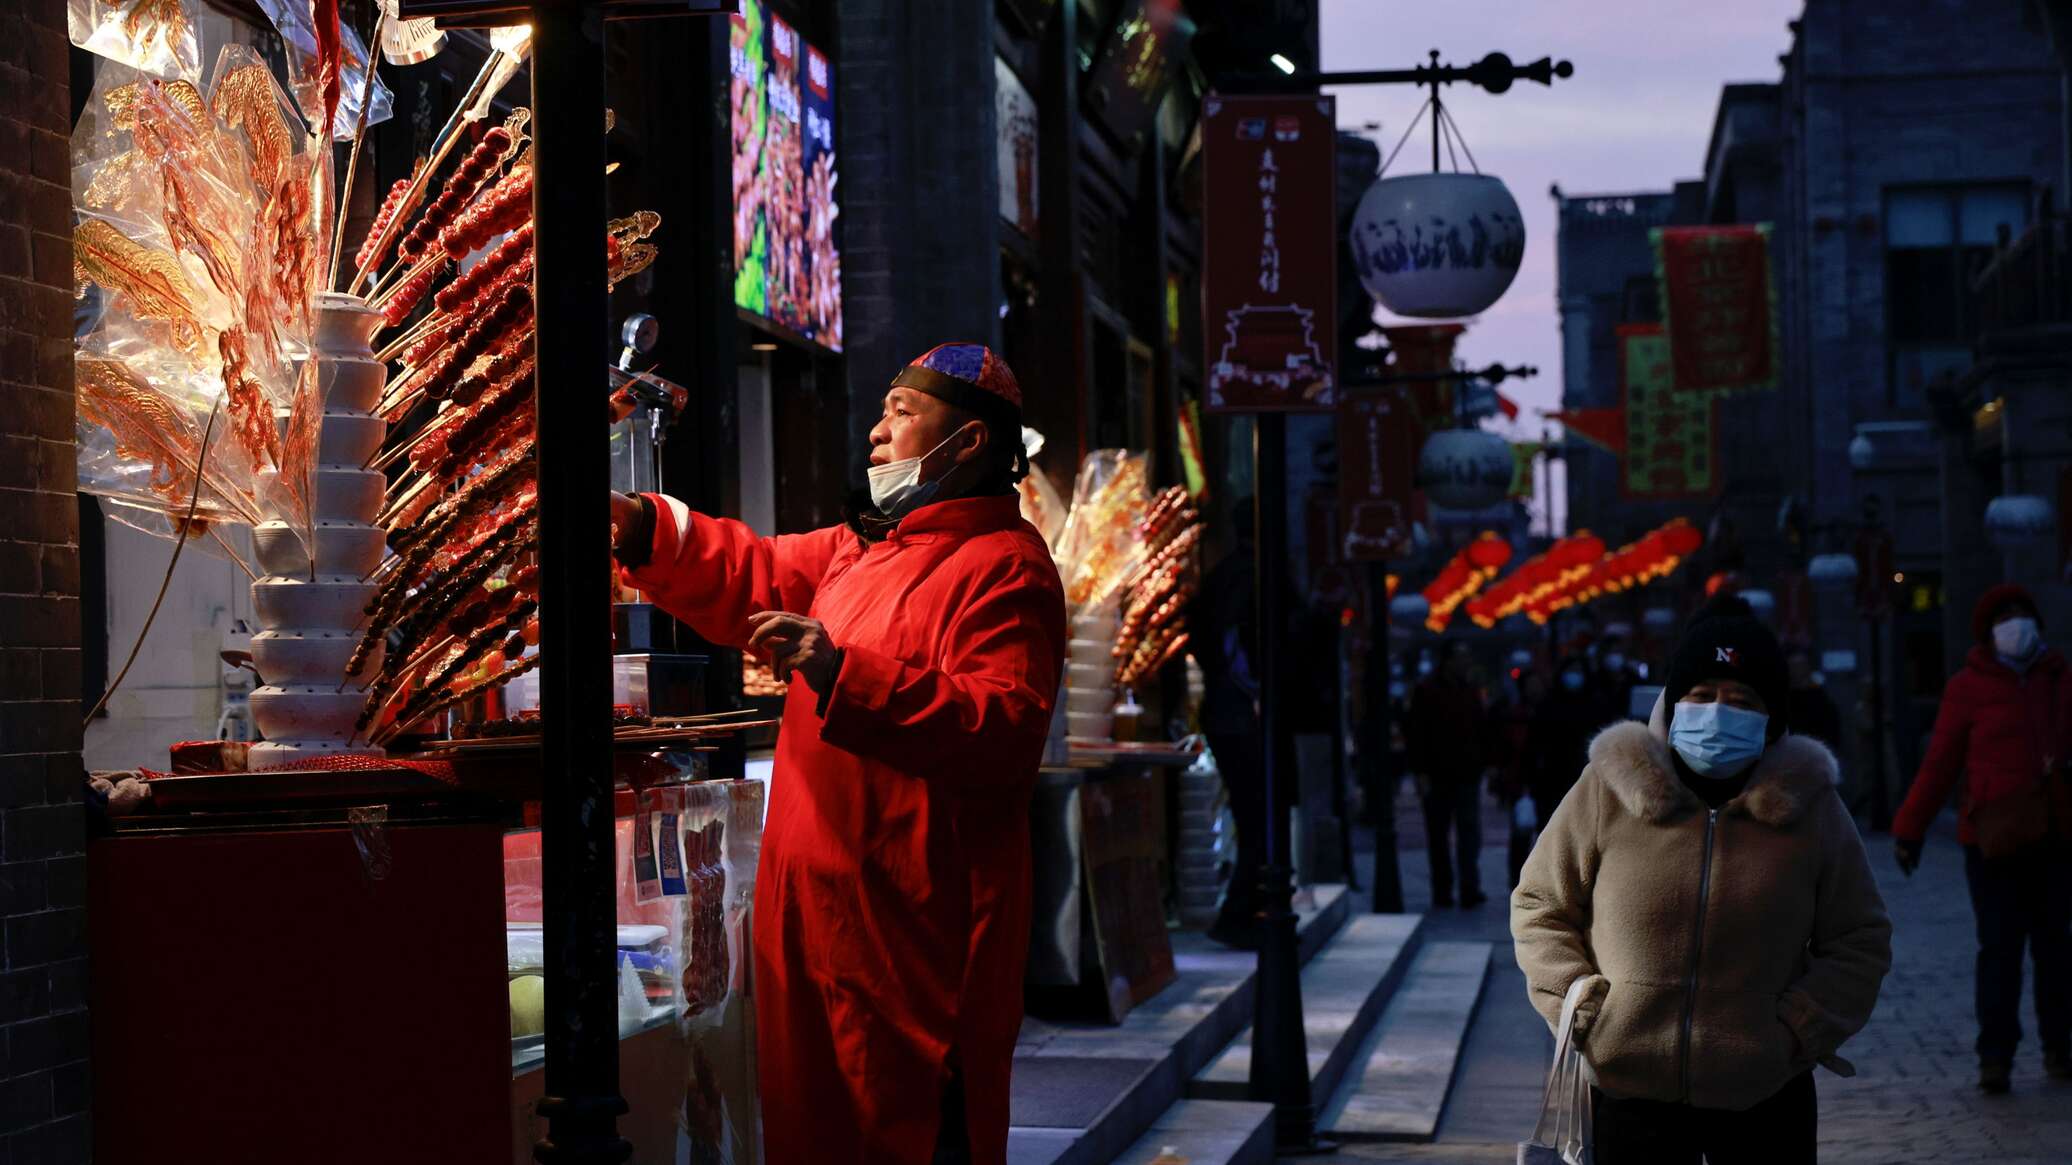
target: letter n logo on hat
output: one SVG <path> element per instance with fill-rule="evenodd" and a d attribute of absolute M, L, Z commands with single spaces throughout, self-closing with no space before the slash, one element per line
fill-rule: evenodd
<path fill-rule="evenodd" d="M 1732 665 L 1737 665 L 1737 649 L 1733 647 L 1716 647 L 1716 662 Z"/>

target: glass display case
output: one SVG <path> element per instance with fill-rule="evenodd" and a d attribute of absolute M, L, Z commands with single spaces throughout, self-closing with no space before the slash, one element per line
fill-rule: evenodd
<path fill-rule="evenodd" d="M 750 971 L 750 917 L 766 787 L 761 782 L 720 780 L 619 790 L 617 805 L 617 947 L 622 1091 L 632 1110 L 619 1124 L 641 1161 L 753 1162 L 760 1159 Z M 504 835 L 505 927 L 513 1083 L 513 1162 L 527 1162 L 544 1124 L 531 1112 L 542 1086 L 544 1012 L 539 832 L 528 827 Z"/>

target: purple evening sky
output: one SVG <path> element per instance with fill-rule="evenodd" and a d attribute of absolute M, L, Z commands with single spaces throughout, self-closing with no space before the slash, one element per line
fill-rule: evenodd
<path fill-rule="evenodd" d="M 1522 270 L 1507 295 L 1464 334 L 1458 352 L 1471 366 L 1533 364 L 1542 371 L 1538 379 L 1505 385 L 1537 433 L 1535 410 L 1559 407 L 1561 356 L 1556 299 L 1555 214 L 1548 187 L 1558 183 L 1567 195 L 1665 190 L 1677 179 L 1699 177 L 1721 86 L 1732 81 L 1775 81 L 1803 0 L 1431 0 L 1386 4 L 1379 0 L 1321 0 L 1323 70 L 1412 67 L 1436 47 L 1446 62 L 1465 65 L 1494 50 L 1523 63 L 1547 55 L 1574 63 L 1575 75 L 1549 89 L 1527 81 L 1498 97 L 1462 83 L 1446 87 L 1441 94 L 1483 171 L 1503 177 L 1521 207 L 1528 230 Z M 1387 156 L 1419 109 L 1422 91 L 1406 86 L 1335 89 L 1341 129 L 1379 120 L 1374 136 Z M 1428 118 L 1389 171 L 1414 172 L 1429 165 Z"/>

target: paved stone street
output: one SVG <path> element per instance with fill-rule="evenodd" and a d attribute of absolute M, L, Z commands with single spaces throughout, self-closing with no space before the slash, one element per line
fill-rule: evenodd
<path fill-rule="evenodd" d="M 1872 863 L 1895 924 L 1895 962 L 1871 1024 L 1842 1050 L 1860 1071 L 1853 1080 L 1820 1071 L 1820 1160 L 1826 1165 L 1887 1165 L 1902 1162 L 2042 1165 L 2072 1160 L 2072 1085 L 2047 1080 L 2034 1039 L 2033 1004 L 2023 1003 L 2025 1042 L 2017 1060 L 2013 1095 L 1989 1099 L 1976 1090 L 1972 996 L 1974 931 L 1952 819 L 1947 814 L 1931 837 L 1922 866 L 1911 880 L 1898 873 L 1885 837 L 1868 837 Z M 1515 1160 L 1515 1145 L 1534 1124 L 1552 1040 L 1525 998 L 1524 982 L 1511 954 L 1504 897 L 1504 817 L 1493 804 L 1485 807 L 1487 839 L 1480 864 L 1493 901 L 1476 912 L 1434 911 L 1430 938 L 1479 938 L 1497 943 L 1491 974 L 1436 1142 L 1430 1145 L 1352 1145 L 1323 1161 L 1494 1165 Z M 1402 870 L 1407 910 L 1430 910 L 1430 884 L 1421 824 L 1413 798 L 1398 803 Z M 1372 832 L 1361 837 L 1363 886 L 1371 858 Z"/>

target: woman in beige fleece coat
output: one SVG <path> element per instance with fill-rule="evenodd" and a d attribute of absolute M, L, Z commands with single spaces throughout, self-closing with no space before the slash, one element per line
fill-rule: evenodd
<path fill-rule="evenodd" d="M 1850 1075 L 1836 1049 L 1868 1021 L 1890 959 L 1890 927 L 1854 824 L 1834 790 L 1836 762 L 1821 743 L 1786 734 L 1787 669 L 1775 639 L 1737 599 L 1701 612 L 1668 663 L 1664 696 L 1651 724 L 1616 724 L 1595 739 L 1582 777 L 1554 814 L 1524 870 L 1512 903 L 1512 932 L 1534 1005 L 1554 1024 L 1572 982 L 1590 980 L 1577 1020 L 1578 1041 L 1595 1084 L 1596 1165 L 1788 1164 L 1814 1161 L 1818 1110 L 1810 1070 L 1816 1063 Z"/>

